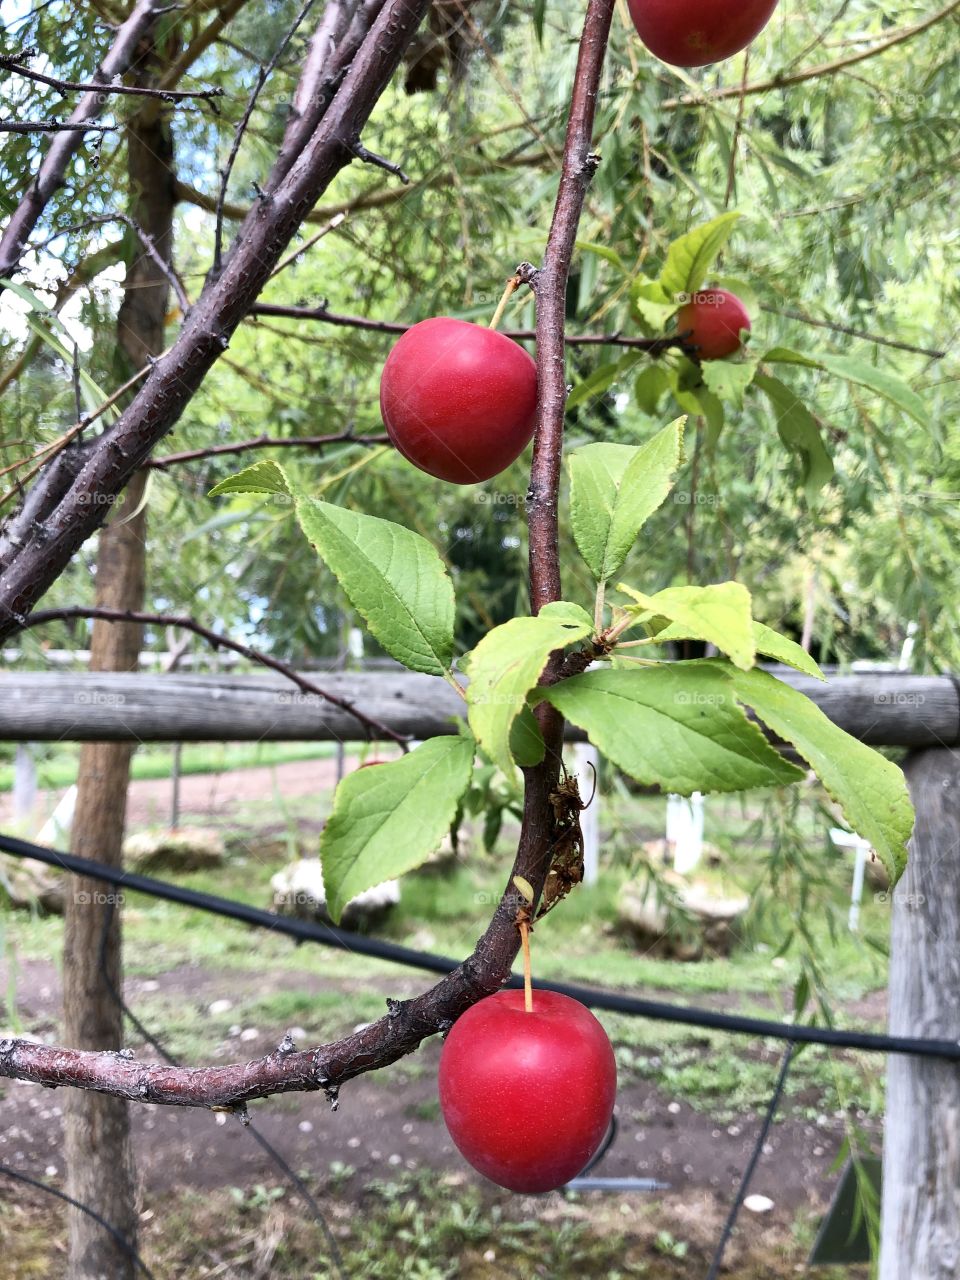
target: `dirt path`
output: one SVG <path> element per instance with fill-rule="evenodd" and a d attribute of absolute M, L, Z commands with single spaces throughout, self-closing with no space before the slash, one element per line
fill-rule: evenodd
<path fill-rule="evenodd" d="M 297 1094 L 252 1105 L 253 1122 L 293 1167 L 327 1178 L 333 1165 L 350 1166 L 349 1181 L 358 1191 L 372 1180 L 419 1168 L 442 1170 L 482 1183 L 460 1159 L 439 1119 L 435 1081 L 440 1045 L 431 1040 L 401 1068 L 366 1075 L 344 1087 L 336 1113 L 321 1094 Z M 707 1195 L 725 1201 L 733 1194 L 753 1144 L 759 1120 L 753 1112 L 723 1120 L 674 1099 L 651 1084 L 626 1077 L 618 1097 L 619 1133 L 597 1173 L 605 1176 L 651 1178 L 668 1184 L 671 1199 Z M 176 1187 L 217 1188 L 277 1182 L 279 1171 L 235 1119 L 205 1112 L 145 1105 L 133 1108 L 137 1164 L 144 1182 L 146 1201 Z M 830 1169 L 843 1139 L 844 1120 L 833 1113 L 809 1121 L 794 1113 L 773 1129 L 752 1191 L 770 1196 L 785 1226 L 799 1208 L 821 1208 L 836 1178 Z M 61 1095 L 12 1080 L 4 1083 L 0 1104 L 0 1160 L 23 1172 L 56 1180 L 63 1176 Z M 250 975 L 182 966 L 148 980 L 133 977 L 126 984 L 127 999 L 134 1009 L 147 990 L 153 999 L 184 1000 L 204 1009 L 215 1000 L 232 1000 L 241 1020 L 243 1000 L 250 997 Z M 20 1012 L 34 1026 L 55 1026 L 60 998 L 60 976 L 49 962 L 28 962 L 20 966 L 17 983 Z M 231 1036 L 210 1048 L 209 1060 L 227 1063 L 268 1053 L 290 1028 L 238 1025 Z M 284 974 L 284 981 L 299 990 L 330 989 L 330 980 L 306 970 Z M 401 998 L 413 994 L 419 979 L 391 978 L 390 993 Z M 136 1052 L 146 1060 L 157 1056 L 147 1045 Z M 350 983 L 338 981 L 346 1000 L 350 998 Z"/>
<path fill-rule="evenodd" d="M 318 759 L 234 770 L 222 773 L 189 775 L 180 779 L 180 813 L 184 819 L 229 815 L 237 806 L 259 800 L 269 800 L 278 794 L 290 799 L 332 790 L 336 782 L 336 759 Z M 169 779 L 132 781 L 129 793 L 129 825 L 148 826 L 168 821 L 171 804 L 171 783 Z M 39 824 L 51 813 L 65 790 L 61 789 L 41 792 L 38 802 Z M 0 797 L 0 826 L 12 819 L 12 796 L 3 793 Z"/>

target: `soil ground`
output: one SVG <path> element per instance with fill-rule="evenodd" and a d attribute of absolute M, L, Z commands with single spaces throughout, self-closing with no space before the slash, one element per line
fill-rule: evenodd
<path fill-rule="evenodd" d="M 355 1276 L 470 1277 L 589 1275 L 701 1276 L 762 1121 L 758 1108 L 705 1107 L 627 1071 L 619 1093 L 617 1138 L 595 1173 L 601 1176 L 651 1178 L 669 1185 L 662 1190 L 520 1198 L 493 1189 L 463 1164 L 438 1116 L 435 1077 L 440 1044 L 430 1041 L 404 1063 L 345 1085 L 335 1112 L 321 1095 L 292 1095 L 251 1106 L 253 1125 L 310 1184 L 345 1239 L 354 1229 L 352 1215 L 366 1206 L 386 1221 L 382 1187 L 399 1187 L 423 1216 L 425 1239 L 408 1243 L 409 1266 L 367 1259 L 348 1273 Z M 335 1273 L 294 1262 L 278 1270 L 279 1244 L 262 1270 L 270 1239 L 288 1232 L 293 1253 L 303 1216 L 275 1163 L 233 1116 L 141 1105 L 132 1109 L 136 1158 L 142 1185 L 143 1237 L 167 1262 L 156 1276 L 297 1276 L 307 1280 Z M 770 1135 L 750 1190 L 774 1202 L 766 1213 L 743 1211 L 725 1275 L 771 1278 L 795 1273 L 836 1182 L 836 1163 L 850 1120 L 812 1089 L 792 1097 Z M 383 998 L 411 996 L 424 986 L 423 975 L 404 973 L 372 982 L 294 966 L 258 975 L 206 963 L 181 963 L 128 977 L 124 997 L 135 1012 L 145 1005 L 188 1008 L 211 1023 L 205 1059 L 226 1062 L 268 1053 L 290 1029 L 301 1044 L 311 1043 L 302 1029 L 250 1018 L 248 1006 L 276 987 L 342 999 L 343 1007 L 381 983 Z M 625 1270 L 597 1258 L 587 1271 L 525 1269 L 490 1247 L 475 1255 L 462 1239 L 448 1271 L 430 1231 L 439 1187 L 446 1201 L 468 1196 L 492 1222 L 520 1220 L 624 1236 Z M 210 817 L 226 827 L 235 808 L 275 797 L 310 796 L 333 787 L 336 762 L 322 760 L 182 779 L 184 819 Z M 0 1163 L 31 1177 L 62 1186 L 62 1095 L 17 1082 L 5 1082 L 0 1097 Z M 24 1186 L 0 1177 L 0 1280 L 62 1275 L 61 1207 Z M 35 1034 L 55 1039 L 61 989 L 58 968 L 48 960 L 28 959 L 0 966 L 0 990 L 15 991 L 17 1016 Z M 183 1242 L 167 1240 L 188 1203 L 192 1232 L 202 1234 L 197 1217 L 218 1204 L 217 1223 L 233 1215 L 248 1228 L 250 1214 L 259 1215 L 245 1254 L 222 1258 L 220 1267 L 193 1254 L 189 1263 L 172 1261 Z M 131 826 L 153 823 L 168 809 L 169 782 L 141 780 L 131 787 Z M 842 1005 L 842 1017 L 879 1025 L 883 1016 L 883 994 L 874 993 Z M 749 1046 L 749 1055 L 765 1068 L 772 1088 L 778 1062 L 776 1045 Z M 697 1069 L 710 1073 L 713 1042 L 691 1039 L 688 1049 Z M 7 1236 L 16 1222 L 19 1240 L 38 1234 L 37 1257 L 18 1257 Z M 742 998 L 733 992 L 697 995 L 697 1003 L 742 1008 Z M 658 1027 L 647 1023 L 648 1053 L 657 1053 Z M 156 1057 L 154 1050 L 132 1038 L 139 1056 Z M 644 991 L 654 998 L 671 998 L 671 992 Z"/>

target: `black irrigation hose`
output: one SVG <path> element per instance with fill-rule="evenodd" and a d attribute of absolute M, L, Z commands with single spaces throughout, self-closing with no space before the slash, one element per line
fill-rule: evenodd
<path fill-rule="evenodd" d="M 776 1084 L 765 1114 L 763 1123 L 756 1139 L 750 1160 L 743 1174 L 736 1196 L 724 1225 L 706 1280 L 717 1280 L 725 1251 L 734 1228 L 751 1180 L 761 1156 L 784 1088 L 795 1050 L 795 1044 L 789 1043 L 784 1053 Z"/>
<path fill-rule="evenodd" d="M 150 1280 L 155 1280 L 154 1276 L 136 1251 L 118 1229 L 89 1207 L 56 1188 L 19 1172 L 4 1164 L 0 1164 L 0 1174 L 29 1185 L 61 1200 L 93 1219 L 109 1233 L 130 1257 L 140 1271 Z"/>
<path fill-rule="evenodd" d="M 238 902 L 123 870 L 96 861 L 43 848 L 17 838 L 0 834 L 0 851 L 36 861 L 131 890 L 297 938 L 435 973 L 448 973 L 460 967 L 456 960 L 318 923 L 282 916 Z M 592 1008 L 673 1023 L 795 1043 L 810 1043 L 842 1048 L 960 1061 L 960 1041 L 912 1038 L 788 1023 L 654 1001 L 565 983 L 541 981 L 538 987 L 567 995 Z M 514 975 L 506 985 L 522 987 L 522 978 Z"/>

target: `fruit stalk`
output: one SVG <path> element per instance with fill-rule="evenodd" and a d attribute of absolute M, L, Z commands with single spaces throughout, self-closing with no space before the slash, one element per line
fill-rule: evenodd
<path fill-rule="evenodd" d="M 528 1014 L 533 1012 L 532 976 L 531 954 L 529 937 L 530 931 L 530 926 L 528 922 L 522 920 L 519 925 L 523 956 L 525 1010 Z"/>

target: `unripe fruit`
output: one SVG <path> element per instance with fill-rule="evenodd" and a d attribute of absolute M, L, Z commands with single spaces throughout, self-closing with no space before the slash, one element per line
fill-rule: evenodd
<path fill-rule="evenodd" d="M 535 1193 L 557 1189 L 581 1172 L 598 1149 L 611 1121 L 616 1091 L 616 1066 L 612 1046 L 601 1024 L 585 1006 L 564 995 L 535 989 L 532 1012 L 525 1011 L 523 990 L 504 990 L 475 1004 L 455 1023 L 444 1044 L 439 1071 L 439 1101 L 450 1136 L 466 1160 L 485 1177 L 515 1192 Z"/>
<path fill-rule="evenodd" d="M 696 67 L 727 59 L 746 48 L 767 24 L 776 8 L 777 0 L 628 0 L 629 10 L 641 39 L 648 49 L 663 61 L 676 66 Z"/>
<path fill-rule="evenodd" d="M 688 334 L 685 341 L 701 359 L 718 359 L 732 354 L 741 348 L 741 331 L 751 331 L 749 315 L 742 301 L 729 291 L 716 289 L 695 293 L 679 312 L 676 319 L 678 335 Z"/>
<path fill-rule="evenodd" d="M 381 411 L 391 442 L 410 462 L 427 473 L 453 483 L 468 484 L 491 479 L 517 459 L 532 438 L 537 410 L 537 369 L 526 350 L 496 331 L 452 318 L 440 317 L 417 323 L 402 336 L 391 351 L 383 369 L 380 392 Z"/>

